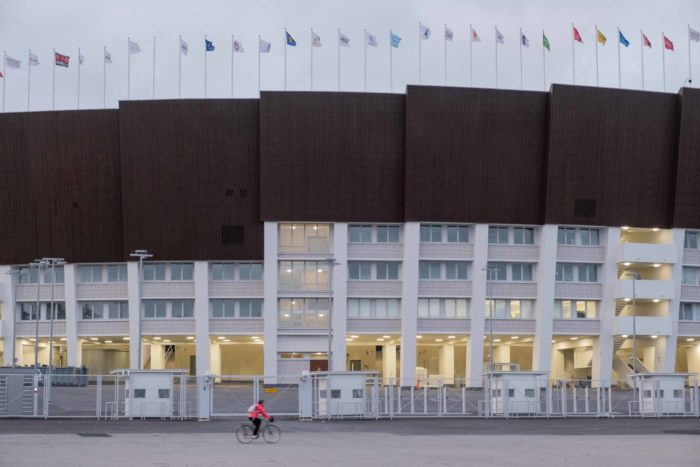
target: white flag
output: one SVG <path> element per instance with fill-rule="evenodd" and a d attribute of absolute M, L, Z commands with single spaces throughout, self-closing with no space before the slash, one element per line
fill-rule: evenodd
<path fill-rule="evenodd" d="M 29 65 L 31 66 L 35 66 L 39 64 L 39 61 L 37 56 L 33 53 L 29 53 Z"/>
<path fill-rule="evenodd" d="M 529 48 L 529 40 L 521 31 L 520 35 L 521 37 L 520 36 L 521 45 Z"/>
<path fill-rule="evenodd" d="M 689 39 L 693 41 L 700 42 L 700 31 L 695 30 L 692 28 L 688 27 Z"/>
<path fill-rule="evenodd" d="M 141 52 L 141 50 L 137 42 L 136 42 L 129 40 L 128 43 L 128 48 L 129 54 L 135 54 Z"/>
<path fill-rule="evenodd" d="M 9 68 L 18 69 L 20 68 L 21 61 L 13 58 L 9 56 L 5 56 L 5 63 Z"/>
<path fill-rule="evenodd" d="M 446 27 L 445 28 L 445 39 L 449 41 L 453 41 L 454 37 L 454 33 L 453 32 L 450 28 Z"/>
<path fill-rule="evenodd" d="M 84 56 L 81 54 L 79 54 L 79 65 L 83 65 L 84 63 Z"/>
<path fill-rule="evenodd" d="M 502 44 L 504 44 L 504 37 L 498 29 L 496 27 L 496 42 Z"/>
<path fill-rule="evenodd" d="M 318 48 L 322 47 L 321 46 L 321 40 L 319 35 L 314 32 L 312 32 L 312 46 Z"/>
<path fill-rule="evenodd" d="M 350 45 L 350 39 L 345 35 L 341 32 L 339 32 L 339 36 L 338 38 L 339 44 L 340 46 L 349 47 Z"/>
<path fill-rule="evenodd" d="M 473 29 L 471 29 L 471 41 L 474 42 L 480 42 L 481 40 L 481 39 L 477 32 Z"/>
<path fill-rule="evenodd" d="M 260 39 L 259 42 L 259 51 L 262 53 L 269 53 L 271 48 L 271 43 L 264 41 L 266 40 Z"/>
<path fill-rule="evenodd" d="M 105 50 L 104 55 L 104 62 L 108 64 L 111 64 L 112 62 L 111 55 L 112 54 Z"/>
<path fill-rule="evenodd" d="M 181 37 L 180 40 L 180 52 L 186 56 L 188 53 L 188 45 Z"/>
<path fill-rule="evenodd" d="M 234 40 L 233 43 L 233 52 L 236 53 L 244 53 L 244 49 L 242 44 L 240 41 L 236 40 Z"/>
<path fill-rule="evenodd" d="M 375 35 L 368 32 L 366 34 L 366 41 L 368 46 L 374 47 L 378 47 L 377 39 L 376 35 Z"/>
<path fill-rule="evenodd" d="M 420 33 L 421 39 L 426 40 L 430 38 L 431 34 L 431 29 L 428 27 L 421 25 L 420 26 Z"/>

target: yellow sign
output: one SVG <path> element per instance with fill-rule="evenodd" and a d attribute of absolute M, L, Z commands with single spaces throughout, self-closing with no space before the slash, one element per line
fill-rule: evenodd
<path fill-rule="evenodd" d="M 277 393 L 277 388 L 273 387 L 266 387 L 265 389 L 264 387 L 264 392 L 267 393 Z"/>

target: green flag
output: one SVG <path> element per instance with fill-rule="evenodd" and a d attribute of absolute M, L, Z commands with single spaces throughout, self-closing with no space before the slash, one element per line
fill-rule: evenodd
<path fill-rule="evenodd" d="M 547 36 L 546 36 L 543 31 L 543 45 L 546 49 L 551 51 L 550 46 L 549 40 L 548 40 Z"/>

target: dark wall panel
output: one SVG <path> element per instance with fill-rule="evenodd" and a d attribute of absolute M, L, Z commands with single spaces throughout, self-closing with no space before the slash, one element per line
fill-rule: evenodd
<path fill-rule="evenodd" d="M 308 92 L 263 92 L 261 100 L 261 216 L 264 221 L 370 221 L 403 222 L 403 168 L 405 136 L 404 128 L 405 108 L 403 95 Z"/>
<path fill-rule="evenodd" d="M 523 92 L 498 90 L 408 86 L 407 97 L 406 187 L 406 220 L 538 224 L 542 217 L 542 186 L 544 178 L 544 154 L 546 146 L 547 94 L 540 92 Z"/>
<path fill-rule="evenodd" d="M 652 227 L 670 227 L 672 220 L 673 198 L 676 165 L 677 109 L 677 96 L 671 94 L 625 90 L 553 85 L 550 96 L 550 113 L 546 209 L 546 223 L 569 224 Z"/>
<path fill-rule="evenodd" d="M 259 100 L 199 100 L 121 102 L 120 109 L 124 241 L 123 254 L 125 260 L 131 251 L 138 248 L 149 249 L 160 260 L 263 260 L 263 229 L 259 213 Z"/>
<path fill-rule="evenodd" d="M 0 115 L 0 171 L 3 181 L 0 185 L 0 236 L 2 243 L 0 250 L 0 264 L 16 264 L 25 263 L 44 256 L 63 257 L 70 262 L 117 261 L 121 259 L 121 210 L 118 112 L 114 110 L 82 111 L 35 112 Z"/>
<path fill-rule="evenodd" d="M 680 103 L 681 107 L 679 127 L 679 135 L 674 220 L 674 227 L 695 228 L 700 228 L 700 90 L 685 88 L 681 90 Z"/>

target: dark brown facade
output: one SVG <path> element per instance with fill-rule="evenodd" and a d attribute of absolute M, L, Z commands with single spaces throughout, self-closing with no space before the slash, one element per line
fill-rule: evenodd
<path fill-rule="evenodd" d="M 148 249 L 160 260 L 250 259 L 263 260 L 263 229 L 259 212 L 259 108 L 257 100 L 187 100 L 177 101 L 124 102 L 119 106 L 122 165 L 123 234 L 123 258 L 135 249 Z"/>
<path fill-rule="evenodd" d="M 685 88 L 680 92 L 680 114 L 678 144 L 678 155 L 673 225 L 694 228 L 700 228 L 700 90 Z"/>
<path fill-rule="evenodd" d="M 672 227 L 676 161 L 678 97 L 672 94 L 613 89 L 553 85 L 550 93 L 549 140 L 547 163 L 546 223 L 618 226 L 627 225 L 642 227 Z"/>
<path fill-rule="evenodd" d="M 365 222 L 402 222 L 404 217 L 403 193 L 404 187 L 403 173 L 405 134 L 404 95 L 340 93 L 263 92 L 260 103 L 261 113 L 261 215 L 263 220 Z"/>
<path fill-rule="evenodd" d="M 0 172 L 2 179 L 0 190 L 0 236 L 2 243 L 0 250 L 0 264 L 26 263 L 41 257 L 63 257 L 72 262 L 100 261 L 118 261 L 122 259 L 121 196 L 119 147 L 119 112 L 115 110 L 85 111 L 35 112 L 0 115 Z"/>
<path fill-rule="evenodd" d="M 542 187 L 544 180 L 544 155 L 546 146 L 547 94 L 542 92 L 498 91 L 500 90 L 409 86 L 406 97 L 406 220 L 415 221 L 484 222 L 498 223 L 539 224 L 542 218 Z"/>

